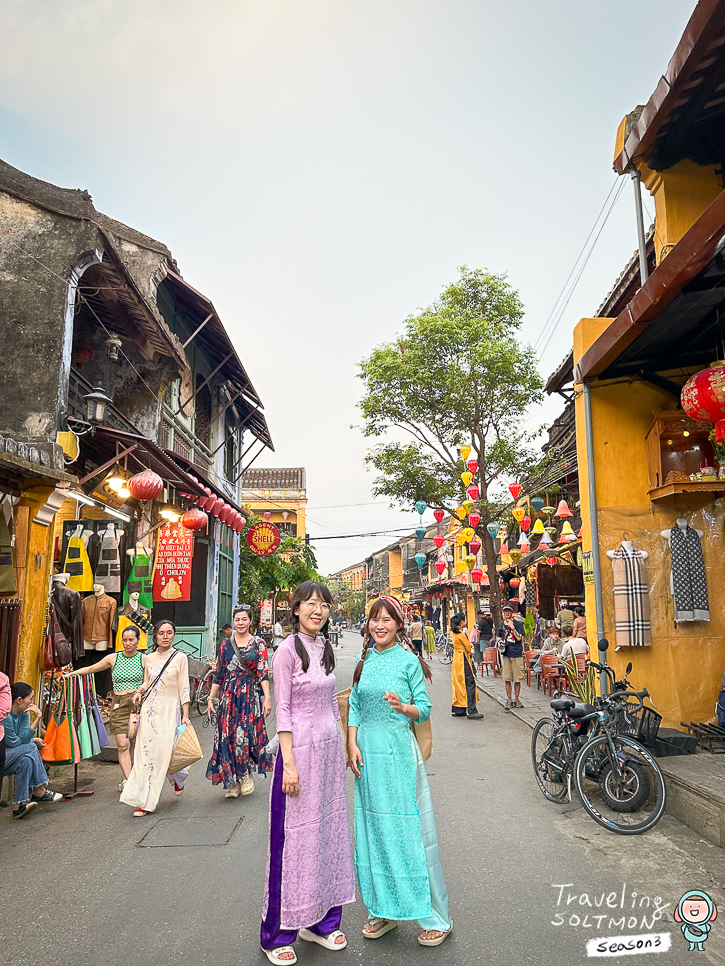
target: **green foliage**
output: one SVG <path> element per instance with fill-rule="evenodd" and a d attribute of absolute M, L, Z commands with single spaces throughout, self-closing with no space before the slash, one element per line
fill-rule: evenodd
<path fill-rule="evenodd" d="M 565 673 L 569 682 L 569 690 L 577 696 L 583 702 L 592 704 L 596 695 L 595 680 L 596 680 L 594 667 L 588 666 L 582 680 L 579 677 L 576 660 L 573 656 L 571 659 L 561 661 Z"/>
<path fill-rule="evenodd" d="M 527 645 L 531 646 L 534 638 L 536 627 L 536 623 L 534 615 L 530 610 L 526 615 L 523 622 Z"/>

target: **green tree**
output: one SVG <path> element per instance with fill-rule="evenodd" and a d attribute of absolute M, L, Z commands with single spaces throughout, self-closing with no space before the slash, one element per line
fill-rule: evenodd
<path fill-rule="evenodd" d="M 466 496 L 460 476 L 466 468 L 459 447 L 469 445 L 479 466 L 474 481 L 481 491 L 476 506 L 482 518 L 476 529 L 483 546 L 490 582 L 491 604 L 496 621 L 500 619 L 500 596 L 496 574 L 496 549 L 485 524 L 502 517 L 509 503 L 506 483 L 541 473 L 544 463 L 534 442 L 541 431 L 527 432 L 523 426 L 525 411 L 542 400 L 543 385 L 533 348 L 518 341 L 524 311 L 518 294 L 504 276 L 463 267 L 457 280 L 445 289 L 435 303 L 407 319 L 403 334 L 390 343 L 377 347 L 359 366 L 365 389 L 360 405 L 365 436 L 375 439 L 388 436 L 368 453 L 367 461 L 379 474 L 374 482 L 374 493 L 407 505 L 423 499 L 431 507 L 453 512 Z"/>
<path fill-rule="evenodd" d="M 260 556 L 253 554 L 244 540 L 240 542 L 239 597 L 242 602 L 253 604 L 256 623 L 259 618 L 259 612 L 262 601 L 273 597 L 280 592 L 290 590 L 306 580 L 324 581 L 317 571 L 317 563 L 313 549 L 296 537 L 283 537 L 277 550 L 269 556 Z"/>

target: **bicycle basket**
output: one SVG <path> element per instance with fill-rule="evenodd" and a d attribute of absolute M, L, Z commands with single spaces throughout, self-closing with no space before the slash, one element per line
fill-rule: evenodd
<path fill-rule="evenodd" d="M 196 678 L 198 680 L 203 680 L 210 668 L 210 664 L 203 662 L 191 657 L 188 658 L 189 673 L 190 677 Z"/>
<path fill-rule="evenodd" d="M 648 707 L 633 707 L 625 703 L 618 710 L 615 718 L 617 733 L 630 737 L 647 747 L 653 747 L 662 718 L 660 714 Z"/>

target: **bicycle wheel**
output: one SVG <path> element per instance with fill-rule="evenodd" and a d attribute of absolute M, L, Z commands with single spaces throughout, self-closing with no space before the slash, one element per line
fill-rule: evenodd
<path fill-rule="evenodd" d="M 211 676 L 208 674 L 200 683 L 195 696 L 198 714 L 206 715 L 207 703 L 211 688 Z"/>
<path fill-rule="evenodd" d="M 532 733 L 531 747 L 532 761 L 536 782 L 544 797 L 554 803 L 561 803 L 568 800 L 568 775 L 571 769 L 571 763 L 565 743 L 557 725 L 552 719 L 544 718 L 537 722 Z"/>
<path fill-rule="evenodd" d="M 438 658 L 441 663 L 445 665 L 450 664 L 453 658 L 453 647 L 450 643 L 445 643 L 438 652 Z"/>
<path fill-rule="evenodd" d="M 599 825 L 619 834 L 640 834 L 655 826 L 664 813 L 666 802 L 666 788 L 659 766 L 646 749 L 634 741 L 623 736 L 612 736 L 617 761 L 613 760 L 608 736 L 604 734 L 590 740 L 580 751 L 574 765 L 575 785 L 584 807 Z"/>

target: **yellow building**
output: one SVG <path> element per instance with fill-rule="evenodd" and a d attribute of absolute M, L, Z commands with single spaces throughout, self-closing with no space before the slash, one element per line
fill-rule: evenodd
<path fill-rule="evenodd" d="M 269 512 L 271 522 L 277 526 L 281 534 L 297 537 L 304 540 L 306 532 L 306 469 L 299 467 L 293 468 L 253 468 L 242 474 L 242 503 L 260 517 Z"/>
<path fill-rule="evenodd" d="M 721 51 L 725 32 L 724 5 L 699 4 L 663 79 L 647 105 L 624 118 L 616 140 L 615 171 L 641 181 L 654 199 L 656 218 L 654 236 L 656 267 L 616 318 L 581 319 L 574 333 L 577 444 L 585 551 L 593 551 L 595 582 L 585 588 L 589 622 L 589 641 L 605 636 L 611 643 L 608 659 L 620 676 L 630 659 L 634 665 L 632 684 L 649 689 L 666 726 L 712 720 L 725 660 L 724 562 L 725 482 L 700 473 L 701 465 L 720 466 L 709 433 L 713 424 L 690 420 L 680 406 L 681 388 L 689 378 L 725 356 L 725 266 L 721 252 L 725 235 L 725 203 L 721 165 L 725 155 L 722 90 L 725 76 Z M 645 551 L 652 646 L 628 646 L 624 620 L 615 627 L 613 563 L 607 554 L 630 541 L 638 551 Z M 673 565 L 668 535 L 680 520 L 699 533 L 709 598 L 709 620 L 687 619 L 681 605 L 676 615 L 670 580 Z M 695 550 L 687 563 L 691 577 L 697 577 L 699 565 Z M 725 478 L 725 447 L 720 453 Z"/>

